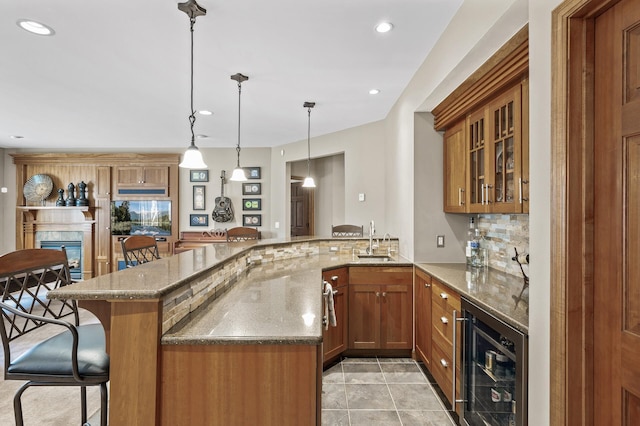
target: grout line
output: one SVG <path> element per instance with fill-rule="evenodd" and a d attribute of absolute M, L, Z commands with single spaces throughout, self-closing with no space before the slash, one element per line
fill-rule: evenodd
<path fill-rule="evenodd" d="M 379 367 L 383 376 L 384 382 L 386 386 L 392 401 L 395 411 L 397 417 L 399 421 L 401 426 L 403 426 L 403 423 L 399 414 L 397 406 L 394 398 L 389 387 L 388 383 L 380 362 L 378 357 L 377 359 Z"/>

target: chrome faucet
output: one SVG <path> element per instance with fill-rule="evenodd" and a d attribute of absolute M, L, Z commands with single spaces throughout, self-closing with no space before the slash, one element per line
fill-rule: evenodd
<path fill-rule="evenodd" d="M 385 233 L 382 240 L 383 246 L 386 239 L 388 241 L 387 246 L 387 255 L 390 256 L 391 256 L 391 244 L 390 235 L 389 233 Z"/>
<path fill-rule="evenodd" d="M 375 225 L 373 220 L 371 220 L 369 226 L 369 246 L 367 250 L 367 254 L 373 255 L 373 251 L 377 248 L 377 246 L 373 244 L 373 236 L 375 233 Z"/>

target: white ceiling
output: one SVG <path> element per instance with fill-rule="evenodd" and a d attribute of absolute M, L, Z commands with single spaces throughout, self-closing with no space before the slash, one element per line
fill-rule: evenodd
<path fill-rule="evenodd" d="M 311 114 L 311 137 L 383 119 L 452 18 L 463 0 L 198 0 L 208 14 L 197 18 L 194 36 L 194 108 L 214 111 L 212 116 L 197 115 L 195 133 L 209 136 L 195 140 L 200 148 L 233 147 L 237 142 L 238 89 L 230 75 L 240 72 L 251 78 L 242 84 L 242 147 L 267 147 L 307 139 L 307 111 L 302 107 L 305 101 L 317 102 Z M 189 115 L 190 32 L 188 15 L 178 10 L 175 0 L 88 1 L 84 0 L 5 0 L 0 3 L 0 148 L 163 150 L 183 148 L 190 144 Z M 36 20 L 55 28 L 54 37 L 35 36 L 17 27 L 16 20 L 24 18 Z M 383 19 L 394 23 L 394 30 L 386 34 L 375 33 L 374 26 Z M 382 92 L 374 97 L 367 92 L 374 87 Z"/>

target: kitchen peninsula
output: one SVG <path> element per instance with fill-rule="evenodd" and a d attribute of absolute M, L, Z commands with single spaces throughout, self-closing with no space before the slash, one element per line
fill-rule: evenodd
<path fill-rule="evenodd" d="M 111 356 L 110 425 L 203 424 L 230 419 L 243 424 L 315 424 L 320 417 L 320 403 L 322 359 L 322 269 L 358 264 L 375 265 L 377 261 L 362 261 L 352 255 L 354 249 L 365 251 L 367 239 L 329 239 L 301 237 L 283 240 L 262 240 L 257 242 L 209 245 L 123 271 L 101 276 L 53 291 L 48 296 L 54 298 L 74 298 L 100 318 L 108 338 L 108 350 Z M 379 264 L 385 266 L 413 266 L 410 262 L 396 258 Z M 397 252 L 397 239 L 389 242 Z"/>

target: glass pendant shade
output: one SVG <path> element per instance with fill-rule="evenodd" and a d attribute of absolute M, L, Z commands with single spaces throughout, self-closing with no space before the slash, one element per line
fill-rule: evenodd
<path fill-rule="evenodd" d="M 311 176 L 309 176 L 305 178 L 302 186 L 306 188 L 315 188 L 316 186 L 314 180 Z"/>
<path fill-rule="evenodd" d="M 302 105 L 307 108 L 308 116 L 308 140 L 307 138 L 308 146 L 307 171 L 307 176 L 304 180 L 302 187 L 307 188 L 316 188 L 315 182 L 310 173 L 310 119 L 311 109 L 315 106 L 315 102 L 306 102 Z"/>
<path fill-rule="evenodd" d="M 194 78 L 193 80 L 194 68 L 193 48 L 194 42 L 194 28 L 197 16 L 202 16 L 206 15 L 206 10 L 197 4 L 196 0 L 189 0 L 183 3 L 178 3 L 178 9 L 184 12 L 189 16 L 190 24 L 191 51 L 190 64 L 190 114 L 189 119 L 191 135 L 191 144 L 184 153 L 182 162 L 178 166 L 182 168 L 199 169 L 207 169 L 207 165 L 204 163 L 202 155 L 195 144 L 194 124 L 196 119 L 193 105 L 194 91 Z"/>
<path fill-rule="evenodd" d="M 193 169 L 206 169 L 207 165 L 204 163 L 202 155 L 198 148 L 194 145 L 191 145 L 184 153 L 182 162 L 179 165 L 179 167 Z"/>
<path fill-rule="evenodd" d="M 230 180 L 234 181 L 238 181 L 242 182 L 247 181 L 247 178 L 243 169 L 239 167 L 238 167 L 233 170 Z"/>
<path fill-rule="evenodd" d="M 241 128 L 240 124 L 241 116 L 241 90 L 242 82 L 246 81 L 250 78 L 240 73 L 237 73 L 233 75 L 232 74 L 231 79 L 237 82 L 238 90 L 238 139 L 236 148 L 237 156 L 237 163 L 236 167 L 233 171 L 230 180 L 232 181 L 243 182 L 247 180 L 244 170 L 240 166 L 240 132 Z"/>

